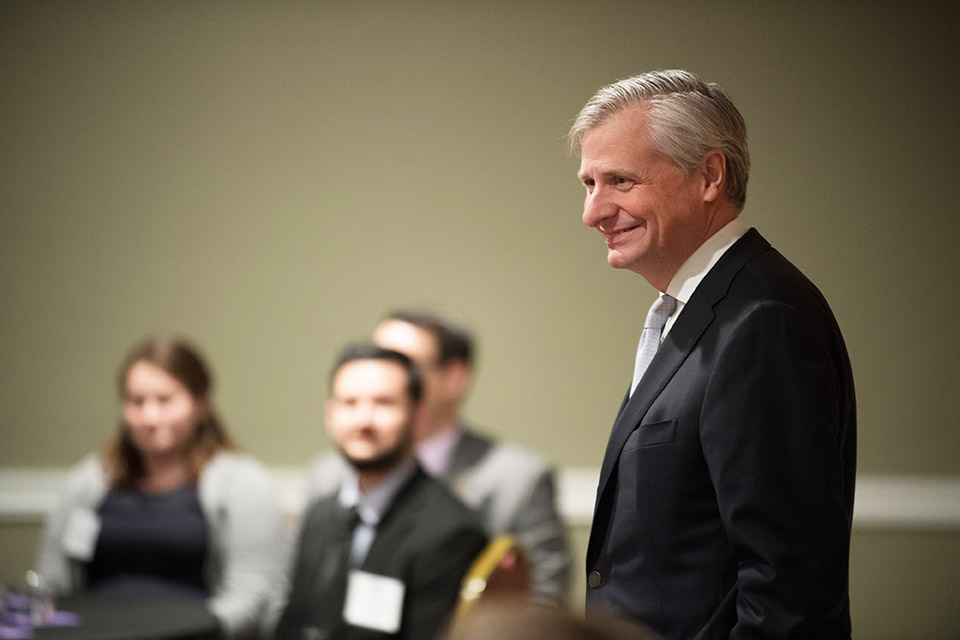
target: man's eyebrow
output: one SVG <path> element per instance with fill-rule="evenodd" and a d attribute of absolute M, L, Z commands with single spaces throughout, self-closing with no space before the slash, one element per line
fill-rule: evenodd
<path fill-rule="evenodd" d="M 609 171 L 601 168 L 592 168 L 594 169 L 586 170 L 582 169 L 578 171 L 577 176 L 581 181 L 583 181 L 591 177 L 603 176 L 609 174 Z"/>
<path fill-rule="evenodd" d="M 604 169 L 597 169 L 589 172 L 579 171 L 577 175 L 581 182 L 589 178 L 598 179 L 610 178 L 619 176 L 632 179 L 636 179 L 639 177 L 637 173 L 623 169 L 612 167 Z"/>

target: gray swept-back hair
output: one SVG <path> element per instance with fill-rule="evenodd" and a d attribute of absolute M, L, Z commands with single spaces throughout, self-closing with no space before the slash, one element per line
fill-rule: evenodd
<path fill-rule="evenodd" d="M 658 70 L 624 79 L 603 87 L 590 99 L 577 116 L 568 134 L 568 142 L 571 153 L 579 155 L 584 135 L 612 115 L 630 106 L 643 103 L 648 107 L 651 144 L 655 150 L 668 156 L 681 171 L 688 174 L 699 164 L 708 149 L 720 149 L 726 158 L 726 197 L 741 211 L 745 203 L 750 162 L 745 123 L 740 113 L 720 86 L 714 83 L 705 83 L 695 74 L 682 70 Z"/>

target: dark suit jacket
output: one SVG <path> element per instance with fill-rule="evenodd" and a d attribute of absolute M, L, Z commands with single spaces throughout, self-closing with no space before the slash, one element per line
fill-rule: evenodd
<path fill-rule="evenodd" d="M 321 630 L 319 638 L 334 640 L 398 638 L 417 640 L 433 638 L 453 611 L 458 599 L 461 579 L 487 541 L 477 515 L 458 500 L 440 482 L 430 478 L 418 467 L 414 475 L 398 493 L 392 505 L 378 525 L 374 540 L 360 570 L 399 579 L 405 584 L 405 591 L 400 631 L 394 635 L 349 625 L 342 620 L 344 593 L 317 593 L 316 579 L 326 554 L 335 544 L 331 539 L 337 508 L 337 494 L 318 499 L 311 504 L 304 516 L 288 603 L 277 627 L 276 638 L 300 640 L 302 627 L 313 626 Z"/>
<path fill-rule="evenodd" d="M 568 597 L 571 560 L 564 521 L 557 508 L 554 471 L 544 456 L 507 442 L 494 440 L 470 428 L 462 426 L 462 433 L 452 453 L 447 474 L 442 480 L 461 501 L 477 511 L 490 538 L 506 533 L 517 535 L 533 566 L 533 590 L 535 598 L 563 601 Z M 325 496 L 337 491 L 347 468 L 346 463 L 338 452 L 328 451 L 320 456 L 310 465 L 307 481 L 307 493 L 311 498 Z"/>
<path fill-rule="evenodd" d="M 587 611 L 591 616 L 606 608 L 646 622 L 668 639 L 759 638 L 849 638 L 848 559 L 855 476 L 855 409 L 852 373 L 841 334 L 828 305 L 816 287 L 752 229 L 727 251 L 701 282 L 671 328 L 633 396 L 625 400 L 613 428 L 603 462 L 587 556 Z"/>

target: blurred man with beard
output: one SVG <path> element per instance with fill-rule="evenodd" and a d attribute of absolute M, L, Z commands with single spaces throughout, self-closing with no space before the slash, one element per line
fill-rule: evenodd
<path fill-rule="evenodd" d="M 476 372 L 474 334 L 465 324 L 446 313 L 427 308 L 396 309 L 382 319 L 373 332 L 373 340 L 377 345 L 403 353 L 418 365 L 424 376 L 424 409 L 418 417 L 414 438 L 417 460 L 428 474 L 444 483 L 464 503 L 477 511 L 490 538 L 502 535 L 514 536 L 531 564 L 531 597 L 535 602 L 563 604 L 569 595 L 571 555 L 565 526 L 557 504 L 555 470 L 544 455 L 500 438 L 494 438 L 478 429 L 461 413 Z M 331 450 L 317 458 L 310 468 L 307 484 L 308 496 L 328 495 L 338 490 L 346 465 L 341 457 Z"/>
<path fill-rule="evenodd" d="M 413 425 L 422 401 L 422 377 L 416 365 L 402 354 L 369 344 L 348 345 L 332 370 L 331 394 L 326 407 L 326 428 L 349 467 L 337 493 L 312 501 L 304 515 L 287 603 L 274 636 L 283 640 L 358 640 L 362 638 L 434 638 L 456 605 L 461 579 L 487 540 L 477 516 L 456 499 L 442 484 L 423 473 L 413 455 Z"/>

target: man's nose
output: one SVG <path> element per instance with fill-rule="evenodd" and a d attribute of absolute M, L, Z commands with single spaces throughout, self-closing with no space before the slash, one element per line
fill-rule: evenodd
<path fill-rule="evenodd" d="M 586 195 L 584 203 L 584 209 L 582 217 L 583 223 L 592 228 L 596 228 L 605 220 L 616 214 L 617 209 L 616 205 L 609 199 L 605 190 L 598 187 Z"/>
<path fill-rule="evenodd" d="M 160 414 L 160 405 L 155 401 L 147 400 L 142 407 L 142 416 L 144 421 L 152 423 L 152 422 L 156 422 Z"/>
<path fill-rule="evenodd" d="M 368 403 L 362 403 L 357 405 L 354 416 L 357 423 L 362 426 L 369 426 L 373 421 L 374 408 L 372 404 Z"/>

